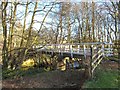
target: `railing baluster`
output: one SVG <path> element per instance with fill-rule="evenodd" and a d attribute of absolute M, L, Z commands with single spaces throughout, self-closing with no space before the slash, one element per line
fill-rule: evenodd
<path fill-rule="evenodd" d="M 71 58 L 73 58 L 73 54 L 72 45 L 70 45 L 70 48 Z"/>
<path fill-rule="evenodd" d="M 105 56 L 104 49 L 104 44 L 102 44 L 102 46 L 103 56 Z"/>
<path fill-rule="evenodd" d="M 86 46 L 84 44 L 83 46 L 84 56 L 86 60 Z"/>
<path fill-rule="evenodd" d="M 92 44 L 90 47 L 91 55 L 90 66 L 90 70 L 91 78 L 93 78 L 93 69 L 94 67 L 92 65 L 94 52 L 94 48 Z"/>
<path fill-rule="evenodd" d="M 63 45 L 61 43 L 61 52 L 60 50 L 62 57 L 63 55 L 63 47 L 62 49 Z"/>
<path fill-rule="evenodd" d="M 80 45 L 78 45 L 78 53 L 80 53 Z"/>

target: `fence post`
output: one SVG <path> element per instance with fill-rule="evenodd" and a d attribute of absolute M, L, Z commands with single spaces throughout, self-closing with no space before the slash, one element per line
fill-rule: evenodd
<path fill-rule="evenodd" d="M 93 45 L 91 45 L 90 48 L 91 55 L 90 64 L 90 78 L 93 78 L 93 70 L 92 72 L 93 66 L 92 65 L 94 52 Z"/>
<path fill-rule="evenodd" d="M 73 54 L 72 45 L 70 45 L 70 46 L 71 58 L 73 58 Z"/>
<path fill-rule="evenodd" d="M 69 45 L 69 52 L 70 50 L 70 43 Z"/>
<path fill-rule="evenodd" d="M 111 53 L 109 54 L 113 55 L 113 50 L 112 43 L 110 43 L 110 51 Z"/>
<path fill-rule="evenodd" d="M 61 54 L 63 57 L 63 51 L 64 53 L 63 49 L 63 45 L 61 43 Z"/>
<path fill-rule="evenodd" d="M 104 48 L 104 44 L 103 42 L 102 46 L 103 58 L 105 55 Z"/>
<path fill-rule="evenodd" d="M 83 46 L 84 56 L 86 60 L 86 48 L 84 44 Z"/>
<path fill-rule="evenodd" d="M 78 45 L 78 53 L 80 53 L 80 45 Z"/>
<path fill-rule="evenodd" d="M 61 47 L 59 43 L 58 48 L 59 54 L 60 56 L 60 51 Z"/>
<path fill-rule="evenodd" d="M 66 50 L 67 45 L 64 45 L 64 52 L 68 52 Z"/>

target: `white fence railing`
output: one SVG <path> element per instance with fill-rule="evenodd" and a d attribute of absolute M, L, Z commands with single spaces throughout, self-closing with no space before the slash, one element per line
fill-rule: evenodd
<path fill-rule="evenodd" d="M 96 49 L 103 48 L 104 52 L 104 55 L 107 56 L 112 56 L 113 55 L 113 51 L 112 44 L 110 43 L 103 43 L 97 42 L 95 43 L 82 43 L 68 44 L 49 44 L 45 45 L 43 48 L 40 49 L 44 49 L 49 51 L 58 52 L 67 52 L 71 53 L 72 56 L 73 53 L 77 53 L 84 54 L 85 58 L 87 54 L 88 56 L 90 53 L 90 47 L 93 46 L 94 48 L 94 49 L 98 50 Z M 40 46 L 35 46 L 38 48 L 44 46 L 42 45 L 38 45 Z M 107 44 L 107 46 L 110 46 L 106 48 L 105 48 Z"/>
<path fill-rule="evenodd" d="M 104 48 L 105 57 L 106 56 L 112 56 L 113 54 L 113 48 Z"/>

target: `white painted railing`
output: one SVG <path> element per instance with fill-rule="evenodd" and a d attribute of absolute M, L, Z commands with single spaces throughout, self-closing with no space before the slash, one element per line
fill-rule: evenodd
<path fill-rule="evenodd" d="M 105 57 L 106 56 L 112 56 L 113 54 L 113 48 L 104 48 Z"/>
<path fill-rule="evenodd" d="M 94 43 L 82 43 L 68 44 L 48 44 L 46 45 L 42 48 L 40 49 L 44 49 L 48 51 L 59 52 L 67 52 L 71 53 L 71 56 L 73 56 L 73 53 L 77 53 L 84 54 L 85 59 L 87 54 L 88 56 L 90 53 L 90 48 L 93 44 L 94 50 L 97 50 L 98 48 L 102 48 L 104 53 L 102 54 L 105 56 L 109 56 L 113 55 L 113 48 L 111 47 L 113 45 L 110 43 L 106 43 L 96 42 Z M 44 45 L 38 45 L 40 46 L 36 46 L 36 48 L 42 47 Z M 105 49 L 105 45 L 111 46 L 110 47 L 106 48 Z M 101 47 L 98 47 L 99 46 Z"/>

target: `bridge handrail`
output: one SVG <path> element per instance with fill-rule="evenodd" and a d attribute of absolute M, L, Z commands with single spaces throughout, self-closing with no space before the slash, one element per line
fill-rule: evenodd
<path fill-rule="evenodd" d="M 110 43 L 100 42 L 90 42 L 88 43 L 68 43 L 56 44 L 46 44 L 46 46 L 57 45 L 90 45 L 103 44 L 108 45 L 112 45 L 114 43 Z"/>

